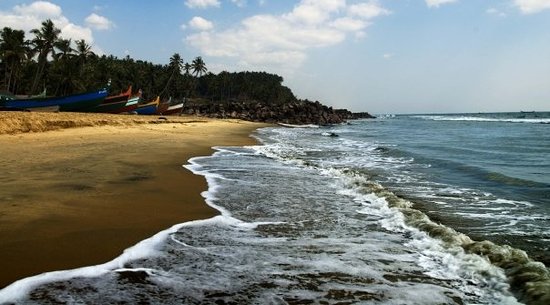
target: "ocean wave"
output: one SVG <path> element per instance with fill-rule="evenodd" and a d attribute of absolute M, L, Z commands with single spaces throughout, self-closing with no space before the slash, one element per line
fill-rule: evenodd
<path fill-rule="evenodd" d="M 523 251 L 507 245 L 501 245 L 488 241 L 474 241 L 470 237 L 444 225 L 434 222 L 426 214 L 414 208 L 414 204 L 410 201 L 402 198 L 375 182 L 368 179 L 368 175 L 345 166 L 345 164 L 355 164 L 354 169 L 366 164 L 372 168 L 372 159 L 379 158 L 381 162 L 374 162 L 375 166 L 386 166 L 396 162 L 395 158 L 390 159 L 386 156 L 379 156 L 375 154 L 387 152 L 376 148 L 367 150 L 372 154 L 365 163 L 365 159 L 353 161 L 353 156 L 346 156 L 346 163 L 318 162 L 313 162 L 304 158 L 295 153 L 296 148 L 292 146 L 293 142 L 287 137 L 276 133 L 271 135 L 281 141 L 274 145 L 257 148 L 262 154 L 280 161 L 313 168 L 318 170 L 325 175 L 345 176 L 352 179 L 351 185 L 356 188 L 362 189 L 357 197 L 371 205 L 377 202 L 374 209 L 370 208 L 357 211 L 360 213 L 371 214 L 381 213 L 385 210 L 379 200 L 386 201 L 389 208 L 399 212 L 399 215 L 393 214 L 386 214 L 381 224 L 384 228 L 398 232 L 411 229 L 403 229 L 409 227 L 417 229 L 442 242 L 444 246 L 444 252 L 452 255 L 467 265 L 472 255 L 485 259 L 498 268 L 502 268 L 511 284 L 511 288 L 518 296 L 520 300 L 529 304 L 550 304 L 550 274 L 545 265 L 532 259 Z M 491 202 L 483 203 L 488 209 L 492 208 L 491 203 L 509 204 L 515 207 L 526 206 L 532 206 L 527 202 L 493 198 Z M 453 189 L 447 186 L 447 193 L 460 199 L 467 193 L 475 193 L 471 190 L 463 189 Z M 508 214 L 507 217 L 502 217 L 508 226 L 513 226 L 515 220 Z M 482 268 L 475 271 L 481 273 L 488 272 Z M 407 160 L 403 163 L 400 159 L 401 164 L 410 163 L 414 160 Z M 478 194 L 482 196 L 493 197 L 489 194 Z M 338 169 L 330 166 L 334 164 L 338 164 Z M 459 120 L 470 120 L 467 116 Z M 433 198 L 444 198 L 439 194 Z M 490 216 L 485 215 L 477 216 L 485 218 Z M 325 146 L 327 150 L 332 149 Z"/>
<path fill-rule="evenodd" d="M 470 116 L 465 116 L 443 115 L 416 115 L 410 117 L 427 120 L 442 121 L 464 121 L 487 122 L 495 122 L 518 123 L 522 123 L 545 124 L 550 124 L 550 118 L 498 118 L 492 117 Z"/>
<path fill-rule="evenodd" d="M 426 233 L 430 236 L 443 241 L 447 250 L 456 251 L 454 247 L 458 246 L 468 254 L 475 254 L 488 259 L 493 264 L 503 269 L 511 284 L 511 289 L 518 294 L 520 300 L 529 304 L 550 304 L 550 273 L 544 264 L 530 259 L 524 251 L 505 245 L 500 245 L 487 241 L 475 241 L 466 235 L 440 224 L 435 223 L 425 214 L 413 208 L 413 203 L 403 199 L 378 184 L 365 181 L 363 185 L 365 193 L 374 192 L 377 197 L 385 199 L 390 207 L 395 208 L 403 215 L 405 223 Z M 395 222 L 390 220 L 391 224 Z"/>

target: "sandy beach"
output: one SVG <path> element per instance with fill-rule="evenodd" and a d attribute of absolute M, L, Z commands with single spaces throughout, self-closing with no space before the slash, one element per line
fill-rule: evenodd
<path fill-rule="evenodd" d="M 103 263 L 117 256 L 126 248 L 176 223 L 213 216 L 216 212 L 205 204 L 199 193 L 207 188 L 203 177 L 194 175 L 181 166 L 191 157 L 212 154 L 211 146 L 254 144 L 254 140 L 249 136 L 255 129 L 265 125 L 233 120 L 216 120 L 193 117 L 152 117 L 96 114 L 53 113 L 18 113 L 0 112 L 0 271 L 0 288 L 18 279 L 45 272 Z"/>

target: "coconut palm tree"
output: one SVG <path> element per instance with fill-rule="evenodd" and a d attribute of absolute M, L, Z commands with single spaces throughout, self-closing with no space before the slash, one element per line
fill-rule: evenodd
<path fill-rule="evenodd" d="M 29 31 L 36 36 L 31 41 L 34 48 L 34 51 L 38 53 L 38 59 L 37 57 L 38 66 L 31 89 L 32 93 L 36 92 L 36 90 L 43 75 L 47 62 L 49 54 L 55 54 L 55 46 L 59 39 L 59 36 L 61 32 L 54 24 L 51 19 L 47 19 L 46 21 L 42 22 L 42 27 L 39 29 L 34 29 Z"/>
<path fill-rule="evenodd" d="M 0 59 L 2 66 L 2 70 L 4 70 L 4 78 L 6 90 L 11 92 L 16 93 L 19 76 L 23 63 L 27 58 L 29 51 L 28 41 L 25 40 L 25 34 L 23 30 L 14 30 L 8 27 L 4 27 L 0 33 Z"/>
<path fill-rule="evenodd" d="M 185 72 L 185 73 L 186 76 L 190 75 L 190 70 L 191 72 L 192 68 L 191 64 L 187 63 L 185 63 L 183 68 Z"/>
<path fill-rule="evenodd" d="M 181 70 L 183 66 L 183 60 L 179 54 L 175 53 L 176 54 L 173 54 L 171 58 L 168 66 L 170 70 L 172 70 L 171 74 L 163 90 L 162 90 L 160 95 L 161 95 L 166 91 L 173 79 L 175 75 L 181 75 Z"/>
<path fill-rule="evenodd" d="M 205 74 L 208 70 L 206 67 L 205 63 L 200 55 L 193 60 L 191 65 L 192 67 L 193 72 L 195 75 L 196 76 L 201 77 L 204 72 Z"/>
<path fill-rule="evenodd" d="M 60 39 L 55 42 L 54 47 L 59 51 L 53 53 L 54 55 L 53 56 L 54 60 L 58 61 L 63 60 L 67 60 L 75 56 L 74 52 L 75 50 L 71 47 L 72 41 L 71 39 Z"/>
<path fill-rule="evenodd" d="M 53 63 L 51 66 L 48 78 L 50 84 L 50 88 L 55 85 L 53 93 L 63 95 L 73 93 L 77 89 L 81 88 L 78 77 L 78 68 L 75 62 L 76 55 L 72 46 L 72 39 L 59 39 L 54 43 Z"/>
<path fill-rule="evenodd" d="M 83 39 L 76 41 L 76 47 L 75 51 L 80 63 L 83 64 L 86 62 L 89 57 L 95 55 L 93 51 L 90 49 L 92 48 L 89 44 L 88 46 L 87 42 Z"/>
<path fill-rule="evenodd" d="M 76 61 L 79 78 L 83 83 L 86 77 L 87 78 L 89 73 L 86 73 L 86 67 L 89 59 L 96 54 L 92 51 L 92 47 L 83 39 L 75 41 L 76 45 L 75 51 L 76 55 Z"/>
<path fill-rule="evenodd" d="M 176 53 L 170 58 L 170 62 L 169 65 L 173 70 L 174 71 L 178 73 L 176 74 L 181 74 L 181 69 L 182 69 L 184 64 L 183 60 L 179 54 L 177 53 Z"/>

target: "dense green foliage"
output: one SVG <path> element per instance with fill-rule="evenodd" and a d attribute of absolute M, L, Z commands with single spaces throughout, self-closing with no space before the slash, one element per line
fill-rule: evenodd
<path fill-rule="evenodd" d="M 0 31 L 0 91 L 21 95 L 37 94 L 46 89 L 48 95 L 64 95 L 93 90 L 103 87 L 111 80 L 111 88 L 112 94 L 124 90 L 131 84 L 135 90 L 141 89 L 146 100 L 159 95 L 164 99 L 172 98 L 178 100 L 184 97 L 207 101 L 260 101 L 272 103 L 290 102 L 296 100 L 290 89 L 282 85 L 282 77 L 262 72 L 244 72 L 236 73 L 222 72 L 218 74 L 209 73 L 205 63 L 200 56 L 186 63 L 178 53 L 174 54 L 166 66 L 140 60 L 135 60 L 127 56 L 121 59 L 111 56 L 94 54 L 88 44 L 82 40 L 74 42 L 60 38 L 60 32 L 50 19 L 42 22 L 42 27 L 31 31 L 34 36 L 31 40 L 26 40 L 24 31 L 5 28 Z"/>

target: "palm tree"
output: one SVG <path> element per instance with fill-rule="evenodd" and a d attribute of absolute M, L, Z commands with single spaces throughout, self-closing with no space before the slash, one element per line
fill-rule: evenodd
<path fill-rule="evenodd" d="M 207 71 L 206 65 L 205 64 L 201 56 L 198 56 L 193 60 L 191 65 L 193 70 L 194 75 L 200 77 L 204 73 Z"/>
<path fill-rule="evenodd" d="M 15 93 L 17 88 L 17 82 L 22 66 L 23 61 L 26 59 L 29 51 L 28 43 L 25 39 L 25 32 L 22 30 L 14 30 L 6 26 L 0 33 L 0 58 L 5 73 L 4 77 L 6 90 Z"/>
<path fill-rule="evenodd" d="M 55 50 L 54 48 L 59 38 L 61 32 L 58 28 L 57 29 L 51 20 L 52 19 L 48 19 L 42 23 L 42 27 L 39 29 L 34 29 L 29 31 L 36 36 L 32 41 L 33 46 L 35 51 L 38 52 L 38 66 L 33 83 L 31 90 L 32 93 L 36 92 L 36 90 L 44 72 L 48 57 L 49 53 L 55 54 Z"/>
<path fill-rule="evenodd" d="M 191 64 L 187 63 L 185 63 L 183 68 L 185 72 L 185 73 L 186 76 L 190 75 L 190 70 L 191 72 L 192 68 Z"/>
<path fill-rule="evenodd" d="M 72 41 L 71 39 L 59 39 L 55 42 L 54 47 L 60 52 L 54 53 L 53 58 L 58 61 L 63 60 L 67 60 L 73 57 L 74 57 L 74 52 L 75 50 L 71 47 Z"/>
<path fill-rule="evenodd" d="M 174 76 L 177 75 L 181 75 L 181 70 L 183 66 L 183 60 L 179 54 L 175 52 L 170 59 L 169 65 L 169 67 L 172 71 L 170 76 L 163 90 L 162 90 L 160 95 L 162 95 L 166 90 L 172 81 Z"/>
<path fill-rule="evenodd" d="M 92 47 L 86 43 L 87 42 L 83 39 L 76 41 L 76 49 L 75 49 L 77 57 L 78 57 L 80 62 L 83 64 L 86 62 L 89 57 L 95 55 L 93 51 L 91 49 Z"/>
<path fill-rule="evenodd" d="M 170 59 L 170 61 L 169 66 L 174 70 L 172 71 L 177 71 L 178 74 L 181 74 L 181 69 L 182 69 L 184 64 L 183 60 L 179 54 L 177 53 L 175 53 Z"/>
<path fill-rule="evenodd" d="M 54 94 L 59 94 L 63 95 L 71 93 L 80 86 L 76 76 L 78 71 L 74 62 L 75 58 L 74 50 L 71 46 L 72 42 L 71 39 L 58 39 L 54 45 L 55 49 L 52 58 L 53 56 L 54 61 L 49 74 L 48 78 L 51 84 L 56 84 Z"/>
<path fill-rule="evenodd" d="M 75 49 L 77 61 L 77 68 L 80 81 L 85 82 L 85 78 L 87 78 L 89 73 L 86 73 L 86 67 L 89 60 L 92 56 L 95 56 L 95 53 L 91 50 L 92 48 L 84 39 L 76 40 L 76 49 Z"/>

